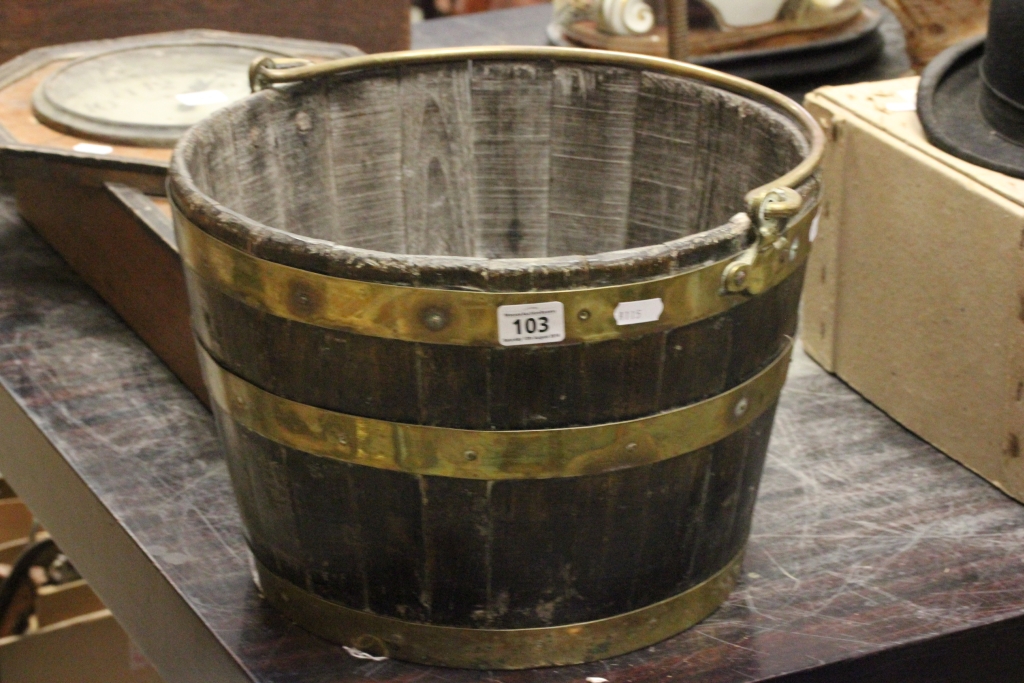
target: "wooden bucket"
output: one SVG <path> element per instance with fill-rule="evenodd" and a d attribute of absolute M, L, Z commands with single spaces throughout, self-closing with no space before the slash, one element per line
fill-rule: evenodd
<path fill-rule="evenodd" d="M 577 663 L 628 652 L 671 636 L 704 618 L 724 600 L 737 578 L 778 395 L 784 380 L 818 191 L 821 132 L 801 107 L 761 87 L 708 70 L 650 57 L 558 48 L 484 48 L 377 55 L 291 68 L 268 61 L 254 70 L 257 85 L 272 86 L 194 126 L 175 150 L 169 184 L 199 346 L 247 535 L 267 601 L 316 634 L 378 654 L 430 664 L 493 669 Z"/>

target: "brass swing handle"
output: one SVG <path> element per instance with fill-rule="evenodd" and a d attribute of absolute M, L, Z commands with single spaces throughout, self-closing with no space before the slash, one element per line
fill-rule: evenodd
<path fill-rule="evenodd" d="M 314 77 L 297 78 L 297 70 L 313 66 L 317 63 L 310 60 L 297 58 L 258 57 L 250 63 L 249 74 L 250 89 L 254 93 L 266 89 L 277 83 L 287 83 Z"/>
<path fill-rule="evenodd" d="M 790 220 L 800 212 L 804 204 L 802 196 L 790 187 L 782 186 L 766 190 L 760 188 L 748 194 L 747 199 L 753 228 L 756 232 L 754 242 L 742 256 L 730 264 L 723 273 L 722 285 L 725 292 L 734 294 L 738 293 L 759 294 L 776 281 L 777 272 L 784 268 L 787 261 L 792 261 L 800 249 L 799 238 L 791 236 L 786 228 Z"/>

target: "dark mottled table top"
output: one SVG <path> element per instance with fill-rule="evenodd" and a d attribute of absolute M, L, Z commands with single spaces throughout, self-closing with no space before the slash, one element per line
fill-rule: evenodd
<path fill-rule="evenodd" d="M 0 383 L 17 401 L 0 410 L 0 466 L 168 681 L 263 681 L 270 682 L 411 681 L 568 682 L 599 676 L 613 683 L 680 680 L 713 682 L 792 681 L 1009 681 L 1024 664 L 1018 644 L 1024 632 L 1024 508 L 913 436 L 798 352 L 781 402 L 740 585 L 720 610 L 690 631 L 640 652 L 585 666 L 506 673 L 471 672 L 356 659 L 342 649 L 307 634 L 263 606 L 252 581 L 238 516 L 211 416 L 122 323 L 15 214 L 13 200 L 0 187 Z"/>
<path fill-rule="evenodd" d="M 250 576 L 239 520 L 211 416 L 120 321 L 16 215 L 10 196 L 0 194 L 0 380 L 81 481 L 49 481 L 49 495 L 59 500 L 65 486 L 84 485 L 99 501 L 101 514 L 46 522 L 71 555 L 80 544 L 69 536 L 94 533 L 89 525 L 115 525 L 126 531 L 143 556 L 238 664 L 239 681 L 420 681 L 578 681 L 598 675 L 614 683 L 664 680 L 755 681 L 865 656 L 890 654 L 896 647 L 1024 616 L 1024 508 L 913 436 L 798 352 L 779 410 L 741 584 L 721 610 L 689 632 L 638 653 L 587 666 L 493 674 L 419 667 L 393 661 L 366 662 L 299 630 L 262 605 Z M 82 569 L 115 611 L 125 599 L 105 574 L 123 572 L 116 556 Z M 167 657 L 190 657 L 190 645 L 134 632 L 140 646 L 167 672 Z M 22 454 L 0 444 L 0 465 L 6 472 Z M 39 488 L 26 481 L 28 503 L 41 502 Z M 164 621 L 170 617 L 155 611 L 150 618 Z"/>

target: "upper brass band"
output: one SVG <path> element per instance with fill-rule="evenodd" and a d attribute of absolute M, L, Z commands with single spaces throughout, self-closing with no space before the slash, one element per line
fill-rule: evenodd
<path fill-rule="evenodd" d="M 661 461 L 708 446 L 745 427 L 775 403 L 784 382 L 792 347 L 791 343 L 768 367 L 742 384 L 706 400 L 680 408 L 632 420 L 586 426 L 533 430 L 493 431 L 444 428 L 387 421 L 344 414 L 295 402 L 265 391 L 224 369 L 204 349 L 200 350 L 204 374 L 213 401 L 243 427 L 287 447 L 356 464 L 416 474 L 486 480 L 550 478 L 589 475 Z"/>
<path fill-rule="evenodd" d="M 523 292 L 485 292 L 392 285 L 345 279 L 302 270 L 252 256 L 198 229 L 176 206 L 174 210 L 180 253 L 187 268 L 222 291 L 268 314 L 317 326 L 344 330 L 363 335 L 424 343 L 477 346 L 498 346 L 497 307 L 505 305 L 562 302 L 565 313 L 565 343 L 580 343 L 638 336 L 679 327 L 719 314 L 750 299 L 747 294 L 725 291 L 723 277 L 730 265 L 748 255 L 745 251 L 724 260 L 668 276 L 628 284 L 582 289 Z M 758 260 L 756 278 L 767 289 L 786 279 L 805 262 L 810 250 L 809 232 L 815 212 L 813 208 L 785 230 L 787 248 L 778 252 L 778 257 Z M 665 309 L 658 320 L 640 325 L 618 326 L 613 314 L 619 303 L 655 299 L 663 300 Z"/>

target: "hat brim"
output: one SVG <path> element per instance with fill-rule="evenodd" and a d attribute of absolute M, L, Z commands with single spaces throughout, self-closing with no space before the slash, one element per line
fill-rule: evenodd
<path fill-rule="evenodd" d="M 984 36 L 958 44 L 941 53 L 927 66 L 922 74 L 918 92 L 918 114 L 929 142 L 940 149 L 972 163 L 1018 178 L 1024 178 L 1024 147 L 1014 143 L 999 135 L 988 123 L 981 112 L 980 101 L 983 86 L 980 73 L 981 59 L 984 53 Z"/>

